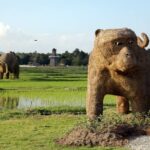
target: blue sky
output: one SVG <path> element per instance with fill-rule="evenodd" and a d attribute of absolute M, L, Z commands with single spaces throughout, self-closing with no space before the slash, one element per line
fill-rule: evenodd
<path fill-rule="evenodd" d="M 142 32 L 146 32 L 150 37 L 150 1 L 148 0 L 141 1 L 141 0 L 100 0 L 11 0 L 0 0 L 0 51 L 7 51 L 11 50 L 17 52 L 26 52 L 35 51 L 42 52 L 46 53 L 51 51 L 51 49 L 55 47 L 60 53 L 67 50 L 71 52 L 76 48 L 79 48 L 87 52 L 91 51 L 93 45 L 94 35 L 94 31 L 99 28 L 104 29 L 111 28 L 115 28 L 128 27 L 134 30 L 138 36 Z M 36 42 L 33 40 L 35 39 L 39 40 Z"/>

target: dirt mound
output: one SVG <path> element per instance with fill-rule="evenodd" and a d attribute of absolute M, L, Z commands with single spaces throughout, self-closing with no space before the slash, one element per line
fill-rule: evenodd
<path fill-rule="evenodd" d="M 146 133 L 143 129 L 136 127 L 132 127 L 131 125 L 125 124 L 121 124 L 114 127 L 115 126 L 104 127 L 100 129 L 100 128 L 95 129 L 95 128 L 79 126 L 75 128 L 64 136 L 63 138 L 56 140 L 57 144 L 69 146 L 122 146 L 128 143 L 128 139 L 132 136 L 134 136 L 145 135 Z"/>

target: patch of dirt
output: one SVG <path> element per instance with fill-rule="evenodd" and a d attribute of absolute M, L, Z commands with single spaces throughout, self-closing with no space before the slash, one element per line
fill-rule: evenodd
<path fill-rule="evenodd" d="M 128 143 L 128 139 L 133 136 L 147 135 L 145 134 L 147 134 L 145 130 L 143 128 L 135 127 L 132 126 L 128 124 L 119 124 L 121 125 L 102 127 L 104 128 L 98 129 L 99 128 L 95 129 L 90 127 L 87 127 L 79 126 L 73 129 L 63 137 L 59 139 L 56 140 L 56 143 L 61 145 L 72 146 L 122 146 Z"/>

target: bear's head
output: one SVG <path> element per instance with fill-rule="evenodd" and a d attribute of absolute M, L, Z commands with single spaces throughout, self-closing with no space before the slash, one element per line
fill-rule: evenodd
<path fill-rule="evenodd" d="M 138 37 L 136 35 L 131 29 L 126 28 L 122 28 L 120 29 L 113 29 L 101 30 L 99 29 L 95 31 L 95 37 L 94 50 L 96 53 L 98 55 L 105 60 L 110 67 L 112 69 L 119 72 L 127 72 L 134 69 L 138 67 L 141 62 L 142 64 L 142 59 L 139 57 L 144 57 L 140 55 L 142 54 L 140 53 L 145 53 L 145 49 L 144 48 L 148 45 L 149 41 L 149 40 L 146 34 L 142 32 L 142 36 L 144 40 L 142 40 Z"/>

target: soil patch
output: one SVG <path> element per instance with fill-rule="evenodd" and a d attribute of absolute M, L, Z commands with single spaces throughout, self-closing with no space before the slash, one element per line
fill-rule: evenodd
<path fill-rule="evenodd" d="M 73 129 L 63 137 L 61 138 L 56 140 L 56 143 L 61 145 L 72 146 L 116 146 L 122 146 L 128 144 L 128 141 L 130 137 L 137 136 L 146 135 L 147 133 L 145 129 L 145 127 L 134 127 L 128 124 L 118 124 L 120 125 L 110 126 L 103 126 L 103 128 L 96 128 L 81 126 L 79 126 Z"/>

